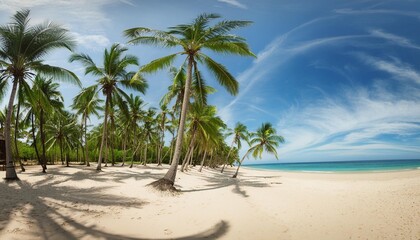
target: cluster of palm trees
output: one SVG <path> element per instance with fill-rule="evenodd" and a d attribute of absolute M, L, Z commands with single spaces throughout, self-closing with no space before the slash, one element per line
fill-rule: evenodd
<path fill-rule="evenodd" d="M 57 81 L 66 81 L 81 86 L 78 77 L 70 71 L 59 67 L 45 64 L 43 60 L 46 54 L 55 49 L 62 48 L 73 50 L 75 43 L 68 31 L 62 27 L 51 23 L 29 26 L 29 10 L 21 10 L 14 15 L 11 23 L 0 27 L 0 91 L 2 98 L 10 81 L 12 85 L 9 103 L 4 112 L 2 124 L 6 141 L 6 179 L 17 179 L 13 160 L 19 159 L 19 150 L 18 143 L 24 139 L 33 147 L 38 161 L 44 173 L 52 155 L 57 159 L 58 155 L 51 153 L 59 150 L 59 159 L 68 166 L 71 156 L 76 151 L 77 159 L 89 166 L 93 157 L 97 158 L 97 170 L 101 171 L 102 163 L 111 160 L 112 165 L 119 161 L 123 166 L 127 160 L 131 160 L 130 168 L 137 161 L 145 165 L 152 162 L 160 165 L 164 162 L 171 164 L 167 174 L 152 185 L 161 189 L 172 189 L 181 157 L 182 157 L 181 171 L 186 171 L 192 165 L 211 166 L 223 165 L 222 173 L 226 164 L 239 163 L 238 170 L 244 159 L 251 151 L 254 157 L 261 156 L 264 149 L 277 157 L 276 148 L 283 138 L 277 135 L 274 128 L 269 124 L 265 124 L 255 133 L 248 134 L 246 126 L 238 123 L 233 131 L 227 129 L 226 125 L 217 114 L 216 107 L 207 104 L 207 96 L 215 92 L 213 88 L 207 85 L 201 74 L 201 68 L 206 68 L 219 83 L 234 96 L 238 91 L 238 83 L 225 67 L 204 53 L 203 49 L 219 53 L 246 56 L 255 56 L 250 50 L 245 40 L 239 36 L 231 34 L 232 30 L 249 25 L 249 21 L 223 21 L 210 25 L 211 21 L 221 17 L 215 14 L 201 14 L 190 24 L 177 25 L 166 31 L 155 30 L 141 27 L 129 29 L 124 32 L 129 44 L 149 44 L 171 48 L 179 48 L 174 53 L 155 60 L 139 68 L 137 72 L 128 71 L 128 67 L 139 66 L 137 57 L 126 53 L 129 49 L 119 44 L 113 44 L 109 49 L 105 49 L 101 64 L 95 63 L 90 56 L 82 53 L 73 53 L 70 58 L 70 62 L 79 62 L 84 66 L 86 75 L 92 75 L 96 80 L 93 84 L 82 89 L 74 98 L 71 107 L 74 113 L 65 109 Z M 145 94 L 148 86 L 144 75 L 167 68 L 173 79 L 173 83 L 162 98 L 159 108 L 148 107 L 139 94 Z M 238 154 L 243 139 L 252 145 L 240 162 Z M 102 119 L 102 123 L 89 129 L 89 119 L 94 115 Z M 185 56 L 180 68 L 172 67 L 177 56 Z M 224 141 L 225 137 L 233 133 L 233 144 L 229 147 Z M 16 146 L 13 153 L 12 142 Z M 168 133 L 173 137 L 170 141 Z M 170 143 L 165 147 L 165 141 Z"/>

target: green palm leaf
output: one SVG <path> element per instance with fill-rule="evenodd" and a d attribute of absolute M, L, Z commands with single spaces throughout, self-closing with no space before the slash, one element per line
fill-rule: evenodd
<path fill-rule="evenodd" d="M 222 85 L 227 91 L 233 95 L 236 95 L 238 92 L 238 87 L 239 89 L 238 83 L 234 77 L 228 72 L 225 66 L 216 62 L 212 59 L 204 54 L 200 54 L 200 56 L 206 64 L 206 65 L 209 69 L 214 75 L 218 81 L 220 85 Z"/>

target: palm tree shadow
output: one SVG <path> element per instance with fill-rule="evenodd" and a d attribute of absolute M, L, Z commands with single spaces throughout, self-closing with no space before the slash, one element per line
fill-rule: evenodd
<path fill-rule="evenodd" d="M 140 173 L 130 169 L 127 167 L 110 167 L 104 168 L 103 172 L 97 172 L 96 168 L 83 166 L 73 166 L 68 167 L 62 166 L 58 166 L 54 168 L 49 168 L 48 173 L 51 176 L 61 176 L 66 177 L 66 181 L 80 181 L 88 179 L 101 182 L 110 181 L 117 183 L 124 183 L 124 181 L 130 178 L 134 178 L 136 181 L 151 178 L 156 180 L 160 178 L 161 174 L 157 173 L 153 173 L 149 171 L 147 171 Z M 61 168 L 65 169 L 74 168 L 79 169 L 79 171 L 70 173 L 65 171 L 62 171 Z M 44 176 L 46 173 L 36 172 L 31 173 L 27 173 L 34 176 Z M 121 168 L 127 168 L 122 171 L 121 172 Z"/>
<path fill-rule="evenodd" d="M 228 187 L 232 187 L 232 192 L 246 198 L 250 196 L 247 193 L 243 188 L 246 187 L 253 187 L 258 188 L 267 187 L 271 187 L 271 184 L 265 182 L 261 179 L 270 178 L 278 178 L 278 176 L 264 176 L 260 178 L 252 176 L 242 179 L 228 177 L 231 175 L 222 174 L 217 171 L 210 171 L 209 174 L 202 174 L 196 171 L 192 171 L 184 174 L 194 175 L 206 181 L 208 184 L 202 187 L 192 189 L 182 190 L 180 192 L 192 192 L 205 191 L 223 188 Z"/>
<path fill-rule="evenodd" d="M 56 180 L 55 176 L 42 174 L 45 177 L 33 184 L 23 180 L 11 183 L 6 181 L 0 182 L 0 191 L 3 197 L 0 203 L 0 237 L 11 221 L 16 221 L 29 229 L 21 232 L 19 228 L 13 229 L 11 231 L 17 231 L 16 236 L 22 239 L 66 239 L 75 240 L 87 236 L 93 239 L 151 239 L 149 238 L 140 238 L 110 233 L 103 230 L 96 224 L 90 224 L 83 220 L 87 214 L 90 221 L 104 214 L 107 209 L 114 206 L 128 206 L 137 208 L 141 208 L 148 203 L 139 199 L 113 195 L 105 193 L 106 187 L 77 188 L 70 186 L 61 186 L 62 178 Z M 229 223 L 222 221 L 212 227 L 199 233 L 179 238 L 170 238 L 173 239 L 216 239 L 226 234 L 229 228 Z M 69 178 L 75 180 L 81 180 L 86 176 L 82 173 Z M 13 195 L 17 197 L 5 197 Z M 102 180 L 104 178 L 100 177 L 98 179 Z M 89 207 L 94 205 L 94 209 Z M 67 176 L 65 172 L 63 176 Z"/>
<path fill-rule="evenodd" d="M 100 215 L 104 212 L 100 210 L 89 210 L 89 206 L 99 206 L 102 208 L 106 208 L 119 205 L 131 206 L 139 209 L 147 203 L 137 199 L 130 198 L 112 195 L 104 193 L 105 187 L 98 187 L 82 189 L 73 187 L 63 186 L 58 186 L 62 181 L 53 180 L 53 178 L 46 178 L 32 185 L 23 180 L 19 181 L 14 184 L 0 183 L 0 191 L 8 193 L 7 195 L 12 194 L 20 197 L 10 198 L 5 198 L 1 205 L 2 210 L 0 216 L 0 234 L 18 210 L 23 218 L 18 221 L 28 226 L 32 229 L 24 239 L 42 238 L 43 239 L 80 239 L 81 236 L 88 235 L 94 236 L 106 233 L 91 227 L 87 227 L 77 222 L 77 217 L 84 214 L 95 215 Z M 64 208 L 69 209 L 72 216 L 67 216 L 61 213 Z M 72 232 L 68 229 L 76 229 Z M 42 232 L 42 236 L 38 235 Z"/>

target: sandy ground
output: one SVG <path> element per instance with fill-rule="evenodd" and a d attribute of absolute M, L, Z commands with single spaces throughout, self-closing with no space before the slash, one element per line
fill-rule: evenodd
<path fill-rule="evenodd" d="M 200 174 L 195 168 L 186 173 L 178 173 L 176 186 L 182 192 L 174 196 L 160 193 L 144 186 L 165 174 L 167 167 L 150 167 L 106 167 L 102 173 L 96 173 L 93 167 L 75 167 L 49 166 L 47 175 L 40 173 L 40 167 L 29 167 L 25 173 L 19 173 L 20 182 L 6 182 L 0 179 L 0 239 L 300 239 L 420 239 L 420 170 L 379 173 L 336 174 L 328 173 L 302 173 L 282 172 L 242 169 L 238 179 L 229 178 L 235 169 L 228 169 L 227 173 L 221 175 L 217 170 L 206 169 Z"/>

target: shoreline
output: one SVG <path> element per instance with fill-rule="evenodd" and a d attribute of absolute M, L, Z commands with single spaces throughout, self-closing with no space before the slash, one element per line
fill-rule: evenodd
<path fill-rule="evenodd" d="M 199 166 L 192 168 L 187 172 L 178 172 L 175 186 L 180 189 L 180 193 L 174 196 L 158 192 L 145 186 L 164 175 L 169 166 L 157 167 L 153 165 L 129 167 L 105 167 L 103 172 L 96 173 L 95 167 L 50 165 L 47 174 L 41 174 L 39 166 L 28 167 L 26 173 L 17 173 L 22 181 L 10 183 L 0 180 L 0 191 L 5 198 L 0 202 L 0 239 L 11 239 L 230 239 L 355 239 L 359 238 L 378 239 L 420 239 L 420 170 L 377 173 L 328 174 L 274 171 L 257 169 L 241 168 L 237 179 L 230 178 L 237 168 L 229 166 L 222 175 L 219 169 L 203 168 L 203 172 L 198 172 Z"/>
<path fill-rule="evenodd" d="M 277 169 L 279 170 L 273 169 L 255 168 L 251 167 L 248 165 L 242 165 L 241 168 L 246 169 L 260 171 L 278 172 L 293 173 L 305 173 L 326 174 L 357 174 L 368 173 L 366 174 L 373 173 L 390 173 L 397 172 L 416 171 L 420 171 L 420 167 L 414 168 L 399 169 L 385 170 L 357 170 L 351 171 L 353 170 L 345 171 L 325 171 L 321 170 L 317 171 L 315 170 L 311 171 L 307 170 L 291 170 Z"/>

